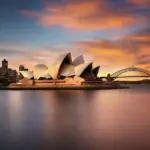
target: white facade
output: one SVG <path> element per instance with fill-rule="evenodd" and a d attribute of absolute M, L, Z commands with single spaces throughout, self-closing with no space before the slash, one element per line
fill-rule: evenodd
<path fill-rule="evenodd" d="M 63 64 L 62 67 L 60 74 L 60 75 L 65 77 L 74 76 L 75 74 L 75 70 L 74 69 L 75 67 L 71 64 Z"/>
<path fill-rule="evenodd" d="M 21 75 L 25 78 L 30 79 L 34 77 L 33 74 L 33 72 L 27 71 L 20 71 Z"/>
<path fill-rule="evenodd" d="M 63 73 L 63 69 L 66 69 L 62 67 L 64 66 L 67 65 L 72 65 L 72 60 L 71 55 L 72 54 L 68 53 L 66 54 L 65 54 L 58 56 L 54 63 L 52 64 L 50 70 L 49 68 L 49 72 L 53 79 L 58 79 L 60 76 L 62 71 Z"/>
<path fill-rule="evenodd" d="M 48 67 L 46 65 L 42 64 L 39 64 L 35 66 L 33 70 L 34 78 L 36 79 L 40 79 L 38 78 L 43 77 L 47 72 L 48 74 Z"/>
<path fill-rule="evenodd" d="M 92 71 L 92 62 L 88 62 L 88 63 L 81 64 L 76 67 L 75 68 L 75 75 L 80 77 L 83 73 L 85 70 L 86 72 L 86 70 L 90 65 L 91 67 L 91 73 Z"/>
<path fill-rule="evenodd" d="M 73 65 L 76 66 L 81 65 L 79 64 L 84 64 L 85 62 L 83 56 L 84 55 L 82 55 L 78 56 L 73 62 Z"/>
<path fill-rule="evenodd" d="M 43 78 L 50 79 L 58 79 L 70 77 L 82 77 L 86 76 L 93 77 L 97 77 L 99 70 L 100 66 L 94 66 L 93 68 L 93 62 L 85 62 L 83 57 L 82 55 L 78 57 L 72 62 L 72 58 L 70 53 L 66 53 L 66 54 L 61 55 L 57 57 L 57 58 L 49 67 L 49 69 L 46 65 L 42 64 L 39 64 L 35 66 L 32 73 L 28 71 L 21 71 L 22 75 L 25 77 L 29 79 L 33 77 L 35 78 L 33 79 L 39 79 L 43 77 Z"/>

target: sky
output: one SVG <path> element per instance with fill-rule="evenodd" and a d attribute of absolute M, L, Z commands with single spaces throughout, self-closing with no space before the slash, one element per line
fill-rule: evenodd
<path fill-rule="evenodd" d="M 14 1 L 6 0 L 0 0 L 0 60 L 8 59 L 10 67 L 17 69 L 20 64 L 24 65 L 28 68 L 32 68 L 35 64 L 42 63 L 48 65 L 60 54 L 68 52 L 72 53 L 73 58 L 82 54 L 83 54 L 86 61 L 92 61 L 101 66 L 100 76 L 108 73 L 112 73 L 120 69 L 132 66 L 140 67 L 146 69 L 150 69 L 150 16 L 149 18 L 150 10 L 150 0 L 12 0 Z"/>

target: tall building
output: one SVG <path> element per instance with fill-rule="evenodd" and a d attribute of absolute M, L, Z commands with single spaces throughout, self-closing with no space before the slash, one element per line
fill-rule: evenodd
<path fill-rule="evenodd" d="M 8 62 L 5 58 L 2 62 L 2 68 L 3 70 L 7 70 L 8 68 Z"/>
<path fill-rule="evenodd" d="M 8 62 L 5 58 L 2 62 L 2 67 L 0 67 L 0 76 L 3 77 L 7 78 L 10 83 L 14 83 L 18 81 L 17 80 L 18 74 L 16 70 L 12 70 L 11 68 L 8 68 Z"/>
<path fill-rule="evenodd" d="M 19 67 L 19 71 L 28 71 L 28 70 L 27 67 L 26 69 L 24 65 L 20 65 Z"/>
<path fill-rule="evenodd" d="M 19 66 L 19 71 L 24 71 L 24 68 L 26 68 L 22 65 Z"/>

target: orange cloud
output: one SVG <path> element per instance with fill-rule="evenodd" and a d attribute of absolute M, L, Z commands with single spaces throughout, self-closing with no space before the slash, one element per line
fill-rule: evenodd
<path fill-rule="evenodd" d="M 127 0 L 127 1 L 136 5 L 141 5 L 139 6 L 143 5 L 141 6 L 147 6 L 148 8 L 149 0 Z"/>
<path fill-rule="evenodd" d="M 43 63 L 47 65 L 51 65 L 50 64 L 53 60 L 58 54 L 58 50 L 56 53 L 55 50 L 57 49 L 41 49 L 34 47 L 29 47 L 22 45 L 14 45 L 4 44 L 0 44 L 0 60 L 3 60 L 5 57 L 9 62 L 9 66 L 10 68 L 14 68 L 18 70 L 20 64 L 25 65 L 27 68 L 32 69 L 34 65 L 41 63 Z"/>
<path fill-rule="evenodd" d="M 113 65 L 119 67 L 117 66 L 127 65 L 127 66 L 134 63 L 133 62 L 132 56 L 133 57 L 132 52 L 129 53 L 128 49 L 125 49 L 122 45 L 118 43 L 114 43 L 109 41 L 104 41 L 98 40 L 96 41 L 92 40 L 94 41 L 80 42 L 78 43 L 78 47 L 80 47 L 86 55 L 91 55 L 93 56 L 95 61 L 100 63 L 102 65 L 107 66 L 111 66 L 112 68 L 112 62 L 113 64 Z M 125 62 L 126 58 L 131 61 Z"/>
<path fill-rule="evenodd" d="M 97 63 L 97 64 L 101 65 L 101 70 L 100 75 L 107 75 L 107 73 L 112 73 L 120 69 L 125 68 L 131 66 L 142 67 L 140 68 L 150 69 L 150 30 L 148 29 L 135 34 L 134 34 L 124 37 L 115 41 L 107 41 L 100 39 L 95 39 L 87 41 L 80 41 L 73 44 L 68 49 L 64 51 L 64 50 L 61 52 L 70 52 L 77 55 L 83 54 L 85 56 L 85 60 L 90 60 Z M 10 67 L 17 68 L 18 68 L 19 64 L 23 64 L 27 67 L 31 69 L 32 69 L 34 65 L 39 63 L 43 63 L 47 65 L 50 65 L 52 61 L 59 53 L 60 52 L 55 50 L 57 49 L 40 49 L 28 47 L 11 45 L 0 44 L 0 54 L 4 54 L 0 58 L 1 59 L 3 59 L 3 56 L 7 56 L 6 58 L 8 59 L 10 63 Z M 13 58 L 12 54 L 15 54 Z M 19 55 L 15 55 L 19 53 Z"/>
<path fill-rule="evenodd" d="M 53 7 L 49 5 L 45 7 L 42 13 L 29 11 L 21 11 L 22 14 L 32 17 L 36 18 L 40 24 L 44 26 L 59 25 L 66 27 L 84 30 L 94 30 L 112 28 L 121 28 L 129 26 L 135 23 L 144 22 L 145 18 L 141 16 L 130 13 L 129 9 L 125 10 L 124 8 L 116 8 L 106 1 L 102 0 L 95 0 L 91 1 L 85 0 L 87 1 L 74 1 L 65 5 L 59 6 L 53 6 Z"/>
<path fill-rule="evenodd" d="M 130 35 L 129 35 L 117 41 L 113 41 L 95 40 L 88 41 L 76 42 L 75 44 L 78 48 L 81 54 L 81 50 L 86 56 L 92 56 L 92 60 L 96 61 L 96 62 L 102 66 L 101 68 L 104 75 L 105 73 L 105 76 L 108 72 L 112 73 L 116 71 L 117 70 L 132 66 L 141 67 L 146 69 L 150 69 L 150 42 L 149 44 L 150 38 L 150 32 L 148 31 L 143 32 L 145 33 L 141 33 Z"/>

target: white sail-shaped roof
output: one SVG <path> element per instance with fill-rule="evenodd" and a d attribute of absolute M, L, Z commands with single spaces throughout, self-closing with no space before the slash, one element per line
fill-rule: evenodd
<path fill-rule="evenodd" d="M 100 69 L 100 66 L 97 65 L 96 64 L 93 68 L 92 72 L 95 77 L 97 77 Z"/>
<path fill-rule="evenodd" d="M 33 78 L 33 72 L 27 71 L 20 71 L 21 75 L 25 78 L 29 79 Z"/>
<path fill-rule="evenodd" d="M 39 64 L 35 66 L 33 70 L 34 77 L 35 79 L 39 79 L 40 77 L 44 77 L 44 76 L 48 71 L 48 67 L 46 65 L 42 64 Z"/>
<path fill-rule="evenodd" d="M 59 75 L 64 71 L 62 70 L 66 68 L 63 68 L 64 64 L 68 64 L 72 65 L 72 60 L 71 55 L 72 54 L 68 53 L 66 54 L 65 54 L 58 56 L 54 63 L 53 63 L 49 69 L 50 75 L 51 75 L 53 79 L 57 79 L 61 76 Z"/>
<path fill-rule="evenodd" d="M 65 64 L 61 67 L 63 68 L 61 72 L 60 73 L 61 76 L 67 77 L 75 75 L 75 70 L 74 69 L 75 67 L 73 65 L 69 64 Z"/>
<path fill-rule="evenodd" d="M 81 64 L 76 67 L 75 68 L 75 75 L 80 77 L 80 75 L 81 77 L 83 73 L 86 72 L 87 68 L 90 68 L 89 73 L 90 75 L 92 72 L 92 62 L 88 62 L 88 63 Z"/>
<path fill-rule="evenodd" d="M 73 62 L 73 65 L 76 66 L 77 66 L 84 63 L 84 59 L 83 55 L 78 56 Z"/>
<path fill-rule="evenodd" d="M 49 75 L 48 73 L 43 76 L 44 77 L 47 79 L 52 79 L 51 75 Z"/>

